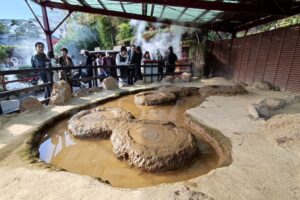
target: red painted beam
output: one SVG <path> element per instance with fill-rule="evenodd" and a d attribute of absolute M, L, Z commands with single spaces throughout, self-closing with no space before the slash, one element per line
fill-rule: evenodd
<path fill-rule="evenodd" d="M 113 11 L 102 9 L 87 7 L 68 4 L 58 3 L 49 1 L 45 1 L 40 3 L 36 0 L 33 0 L 34 2 L 42 5 L 47 7 L 66 10 L 78 12 L 82 12 L 87 13 L 105 15 L 119 17 L 139 20 L 151 22 L 158 22 L 171 25 L 171 24 L 176 25 L 190 27 L 207 29 L 225 32 L 231 32 L 232 30 L 225 27 L 214 26 L 210 24 L 205 24 L 207 25 L 201 26 L 200 24 L 191 22 L 186 22 L 188 23 L 173 20 L 165 19 L 161 19 L 154 17 L 147 16 L 129 13 L 125 13 L 121 12 Z"/>
<path fill-rule="evenodd" d="M 136 3 L 144 3 L 168 6 L 185 7 L 192 8 L 210 10 L 215 10 L 227 12 L 240 12 L 256 14 L 277 15 L 287 15 L 272 1 L 271 0 L 269 4 L 266 3 L 265 6 L 251 4 L 239 3 L 228 3 L 220 1 L 211 1 L 189 0 L 125 0 L 125 2 Z M 283 6 L 289 5 L 291 4 L 287 4 L 285 2 Z M 111 1 L 116 1 L 120 2 L 120 0 L 113 0 Z"/>

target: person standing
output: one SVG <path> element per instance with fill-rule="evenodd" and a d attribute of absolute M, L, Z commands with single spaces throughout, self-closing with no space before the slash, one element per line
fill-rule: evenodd
<path fill-rule="evenodd" d="M 127 77 L 128 75 L 128 67 L 127 69 L 128 61 L 128 55 L 127 50 L 125 46 L 122 46 L 121 49 L 121 51 L 117 54 L 116 59 L 116 65 L 121 67 L 118 67 L 117 70 L 117 75 L 122 77 L 119 77 L 119 82 L 122 83 L 127 83 L 128 81 Z"/>
<path fill-rule="evenodd" d="M 88 67 L 87 70 L 87 74 L 88 78 L 92 78 L 93 76 L 93 58 L 87 50 L 86 50 L 84 54 L 85 54 L 85 66 Z M 88 82 L 89 88 L 92 88 L 92 80 L 89 80 Z"/>
<path fill-rule="evenodd" d="M 175 71 L 175 64 L 177 60 L 178 59 L 176 54 L 173 52 L 173 48 L 171 45 L 168 49 L 169 51 L 165 58 L 164 58 L 166 66 L 166 73 L 169 74 L 173 74 Z"/>
<path fill-rule="evenodd" d="M 35 45 L 36 53 L 35 55 L 31 57 L 31 62 L 32 68 L 40 69 L 43 68 L 50 67 L 50 60 L 49 60 L 44 52 L 44 44 L 41 42 L 37 42 Z M 38 74 L 40 79 L 41 79 L 43 83 L 48 83 L 52 80 L 49 79 L 48 72 L 46 71 L 42 71 L 38 72 Z M 49 84 L 46 88 L 45 86 L 45 96 L 44 94 L 45 99 L 50 97 L 51 95 L 51 87 Z"/>
<path fill-rule="evenodd" d="M 141 68 L 141 63 L 143 55 L 142 56 L 142 51 L 140 46 L 137 46 L 131 60 L 130 64 L 134 66 L 134 82 L 136 82 L 138 80 L 142 79 Z"/>
<path fill-rule="evenodd" d="M 59 57 L 58 62 L 61 67 L 70 67 L 70 68 L 74 66 L 72 59 L 68 55 L 68 50 L 67 48 L 63 48 L 59 51 L 61 52 L 61 56 Z M 60 78 L 63 80 L 67 81 L 71 86 L 72 84 L 71 80 L 72 78 L 72 70 L 70 69 L 66 70 L 61 70 L 60 74 Z"/>

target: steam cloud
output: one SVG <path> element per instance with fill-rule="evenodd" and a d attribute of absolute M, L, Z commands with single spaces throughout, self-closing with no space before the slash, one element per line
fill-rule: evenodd
<path fill-rule="evenodd" d="M 174 53 L 179 57 L 177 58 L 181 58 L 182 49 L 181 46 L 181 42 L 183 34 L 187 32 L 189 33 L 194 31 L 195 29 L 191 28 L 181 27 L 182 26 L 171 25 L 169 31 L 158 31 L 157 32 L 154 37 L 153 37 L 149 40 L 144 39 L 144 34 L 146 30 L 147 24 L 147 22 L 134 20 L 130 21 L 131 26 L 135 28 L 136 32 L 135 34 L 136 38 L 135 44 L 142 47 L 142 52 L 148 51 L 150 52 L 151 58 L 155 58 L 157 51 L 161 51 L 160 52 L 163 56 L 167 50 L 169 46 L 173 46 L 174 50 Z M 156 23 L 152 25 L 158 30 L 161 26 L 161 23 Z"/>

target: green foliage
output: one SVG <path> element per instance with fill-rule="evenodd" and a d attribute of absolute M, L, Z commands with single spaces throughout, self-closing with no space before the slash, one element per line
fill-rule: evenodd
<path fill-rule="evenodd" d="M 116 38 L 117 41 L 121 41 L 126 39 L 131 38 L 134 36 L 133 31 L 130 24 L 128 23 L 123 23 L 119 25 L 118 26 L 118 32 Z"/>
<path fill-rule="evenodd" d="M 0 62 L 5 60 L 7 57 L 8 59 L 9 53 L 12 49 L 13 47 L 10 46 L 0 45 Z"/>

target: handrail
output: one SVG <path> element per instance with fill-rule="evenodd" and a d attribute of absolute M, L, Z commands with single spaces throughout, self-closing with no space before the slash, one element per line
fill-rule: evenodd
<path fill-rule="evenodd" d="M 93 77 L 82 77 L 78 79 L 71 78 L 68 82 L 89 81 L 94 81 L 94 86 L 98 87 L 97 79 L 101 81 L 108 77 L 106 76 L 95 75 L 99 73 L 95 70 L 99 69 L 97 68 L 108 69 L 112 68 L 117 69 L 121 69 L 125 67 L 127 69 L 135 69 L 135 65 L 124 65 L 120 66 L 114 65 L 102 65 L 100 66 L 83 66 L 65 67 L 61 67 L 39 68 L 32 68 L 17 70 L 12 70 L 0 71 L 0 76 L 20 74 L 37 73 L 43 71 L 49 72 L 56 71 L 64 71 L 84 69 L 93 69 Z M 7 97 L 11 95 L 17 95 L 24 92 L 28 92 L 33 91 L 44 88 L 48 86 L 53 86 L 53 81 L 50 82 L 25 88 L 0 92 L 0 98 Z M 153 77 L 156 77 L 170 75 L 177 75 L 183 72 L 165 73 L 161 74 L 161 72 L 153 73 L 153 68 L 159 66 L 156 64 L 152 64 L 148 64 L 139 66 L 141 68 L 151 68 L 151 74 L 141 74 L 140 77 L 151 77 L 151 82 L 153 82 Z M 174 67 L 189 67 L 189 70 L 192 74 L 192 68 L 193 64 L 179 64 Z M 116 78 L 133 78 L 136 76 L 131 74 L 126 74 L 128 75 L 116 76 Z M 41 101 L 43 103 L 47 103 L 49 100 L 49 98 Z M 53 80 L 52 73 L 49 73 L 51 78 L 49 79 Z M 3 81 L 1 84 L 5 85 L 5 83 L 10 83 Z M 0 108 L 0 115 L 1 113 L 1 106 Z M 165 65 L 162 67 L 166 67 Z"/>

